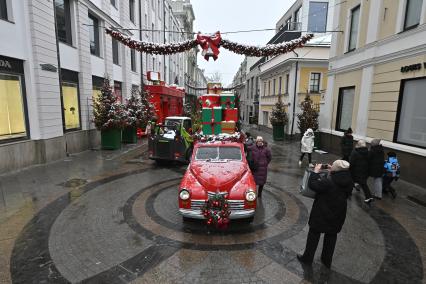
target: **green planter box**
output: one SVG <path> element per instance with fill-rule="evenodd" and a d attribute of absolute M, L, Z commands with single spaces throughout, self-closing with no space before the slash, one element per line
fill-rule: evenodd
<path fill-rule="evenodd" d="M 121 129 L 110 129 L 106 130 L 102 130 L 101 133 L 101 143 L 102 149 L 109 150 L 113 150 L 120 149 L 121 147 Z"/>
<path fill-rule="evenodd" d="M 137 143 L 137 131 L 136 127 L 128 127 L 124 129 L 122 133 L 122 143 L 135 144 Z"/>
<path fill-rule="evenodd" d="M 276 141 L 283 141 L 284 139 L 285 132 L 284 131 L 284 124 L 280 124 L 282 125 L 273 125 L 273 140 Z"/>

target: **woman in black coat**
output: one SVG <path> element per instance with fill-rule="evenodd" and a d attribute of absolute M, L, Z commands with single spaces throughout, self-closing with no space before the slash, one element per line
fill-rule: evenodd
<path fill-rule="evenodd" d="M 351 155 L 350 160 L 350 171 L 354 182 L 359 184 L 363 191 L 365 196 L 364 202 L 368 204 L 373 201 L 373 199 L 369 188 L 367 184 L 367 180 L 369 175 L 369 164 L 368 149 L 364 140 L 359 140 L 356 145 Z"/>
<path fill-rule="evenodd" d="M 353 141 L 352 130 L 353 129 L 349 128 L 345 131 L 340 143 L 341 147 L 341 152 L 343 157 L 342 160 L 345 160 L 349 162 L 349 159 L 351 154 L 353 150 Z"/>
<path fill-rule="evenodd" d="M 351 192 L 353 187 L 353 183 L 349 169 L 349 162 L 342 160 L 336 160 L 330 168 L 330 174 L 326 177 L 321 177 L 319 173 L 321 169 L 321 165 L 317 165 L 310 177 L 309 182 L 309 187 L 317 193 L 311 211 L 309 221 L 309 231 L 305 250 L 303 255 L 297 255 L 298 260 L 306 264 L 312 264 L 321 233 L 325 233 L 324 237 L 323 248 L 321 257 L 321 261 L 327 268 L 331 268 L 332 259 L 338 234 L 341 230 L 346 218 L 347 203 L 347 199 Z"/>
<path fill-rule="evenodd" d="M 368 157 L 369 157 L 369 163 L 368 167 L 369 171 L 369 176 L 373 178 L 373 197 L 380 200 L 382 197 L 382 179 L 384 172 L 384 151 L 382 145 L 380 145 L 381 139 L 373 139 L 370 144 L 370 149 Z"/>

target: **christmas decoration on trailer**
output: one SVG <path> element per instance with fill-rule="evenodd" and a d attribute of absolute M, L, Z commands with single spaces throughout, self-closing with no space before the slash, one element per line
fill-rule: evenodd
<path fill-rule="evenodd" d="M 211 56 L 215 61 L 218 58 L 220 46 L 237 54 L 255 57 L 274 56 L 287 53 L 293 51 L 294 49 L 302 47 L 315 36 L 312 34 L 307 34 L 291 41 L 277 44 L 268 44 L 262 47 L 239 44 L 226 39 L 222 39 L 220 32 L 217 32 L 213 35 L 205 35 L 198 32 L 196 39 L 186 41 L 178 43 L 160 44 L 135 40 L 112 28 L 106 28 L 106 33 L 118 41 L 132 49 L 134 49 L 140 52 L 151 54 L 168 55 L 188 51 L 199 45 L 202 49 L 202 54 L 208 62 Z"/>

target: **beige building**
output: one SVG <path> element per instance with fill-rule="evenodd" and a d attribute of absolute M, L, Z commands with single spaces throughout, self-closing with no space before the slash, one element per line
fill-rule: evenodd
<path fill-rule="evenodd" d="M 344 130 L 349 127 L 353 128 L 355 140 L 364 139 L 370 141 L 374 138 L 381 138 L 386 149 L 398 152 L 405 179 L 426 187 L 426 177 L 420 167 L 410 167 L 410 165 L 424 165 L 426 161 L 426 23 L 426 0 L 378 0 L 374 1 L 358 0 L 348 0 L 335 7 L 334 26 L 343 31 L 334 34 L 331 47 L 327 95 L 320 119 L 323 146 L 335 152 L 339 152 L 339 142 Z"/>
<path fill-rule="evenodd" d="M 272 128 L 270 121 L 271 113 L 280 95 L 283 101 L 286 106 L 289 122 L 286 127 L 286 133 L 291 135 L 300 132 L 297 125 L 297 114 L 301 112 L 300 104 L 308 94 L 318 109 L 323 102 L 327 87 L 327 76 L 334 10 L 339 6 L 335 1 L 321 1 L 297 0 L 276 24 L 277 34 L 267 43 L 272 44 L 291 40 L 307 33 L 313 33 L 314 37 L 305 47 L 286 54 L 264 59 L 263 63 L 259 64 L 259 114 L 258 124 L 266 130 Z"/>

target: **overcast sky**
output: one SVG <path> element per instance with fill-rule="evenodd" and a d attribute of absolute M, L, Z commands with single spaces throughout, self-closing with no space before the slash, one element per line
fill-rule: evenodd
<path fill-rule="evenodd" d="M 194 32 L 212 33 L 218 30 L 222 32 L 231 31 L 259 29 L 274 28 L 276 23 L 296 0 L 267 0 L 263 1 L 257 0 L 217 0 L 213 1 L 199 0 L 190 0 L 195 14 Z M 199 53 L 198 58 L 198 64 L 201 69 L 205 69 L 206 77 L 217 71 L 221 73 L 223 82 L 226 86 L 232 82 L 232 80 L 245 56 L 238 55 L 221 48 L 219 57 L 215 62 L 211 58 L 208 63 Z M 222 35 L 222 37 L 241 43 L 260 45 L 264 45 L 275 34 L 273 30 L 258 32 Z"/>

